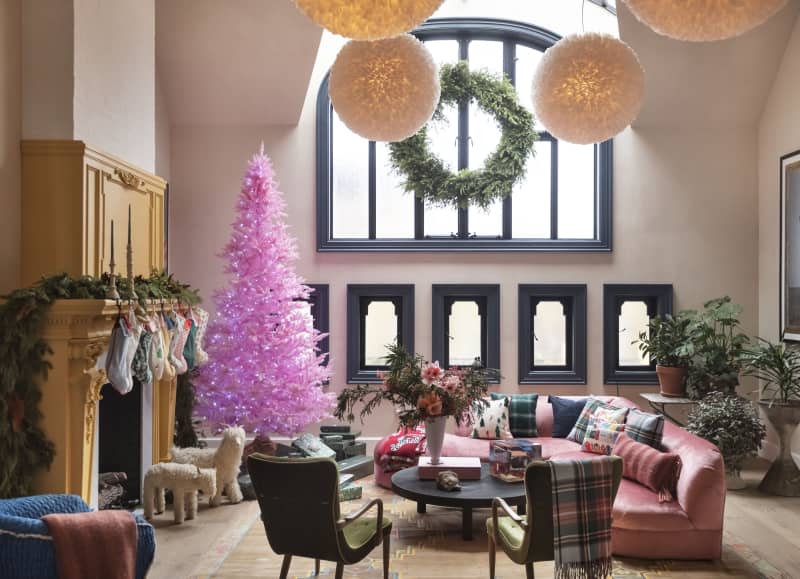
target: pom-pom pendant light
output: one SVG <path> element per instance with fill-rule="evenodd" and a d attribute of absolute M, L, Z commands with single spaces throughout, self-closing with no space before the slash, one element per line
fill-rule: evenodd
<path fill-rule="evenodd" d="M 370 140 L 381 141 L 398 141 L 410 137 L 429 121 L 435 111 L 440 95 L 440 84 L 437 67 L 430 53 L 424 44 L 411 35 L 404 35 L 376 41 L 351 41 L 342 48 L 331 69 L 329 81 L 329 94 L 334 109 L 346 126 L 355 133 Z"/>
<path fill-rule="evenodd" d="M 376 40 L 402 34 L 411 30 L 426 20 L 439 8 L 444 0 L 295 0 L 296 5 L 308 18 L 329 31 L 345 37 L 360 40 Z"/>
<path fill-rule="evenodd" d="M 788 0 L 624 0 L 631 11 L 640 21 L 661 35 L 684 41 L 715 41 L 731 38 L 742 34 L 762 24 L 786 5 Z"/>
<path fill-rule="evenodd" d="M 544 53 L 533 80 L 532 95 L 535 114 L 548 131 L 559 139 L 578 144 L 597 143 L 608 139 L 620 132 L 637 117 L 644 95 L 644 72 L 635 53 L 627 44 L 607 34 L 587 33 L 568 36 L 557 42 Z"/>

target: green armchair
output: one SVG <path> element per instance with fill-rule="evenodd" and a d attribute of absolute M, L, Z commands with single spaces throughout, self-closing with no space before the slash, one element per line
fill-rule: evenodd
<path fill-rule="evenodd" d="M 503 499 L 497 498 L 493 499 L 492 516 L 486 521 L 489 544 L 489 556 L 490 578 L 494 579 L 496 552 L 498 546 L 516 563 L 525 566 L 527 579 L 534 579 L 533 562 L 554 560 L 554 530 L 552 514 L 552 491 L 550 467 L 546 461 L 533 461 L 526 470 L 524 483 L 527 499 L 527 516 L 519 516 Z M 594 459 L 597 460 L 606 459 L 612 462 L 613 489 L 612 494 L 616 498 L 622 476 L 622 458 L 615 456 Z M 500 510 L 507 516 L 498 517 Z"/>
<path fill-rule="evenodd" d="M 319 574 L 320 560 L 336 562 L 336 579 L 342 578 L 344 565 L 358 563 L 383 541 L 383 576 L 387 579 L 392 522 L 383 516 L 383 503 L 381 499 L 373 499 L 352 515 L 341 517 L 339 501 L 338 469 L 334 460 L 317 458 L 281 458 L 255 454 L 248 456 L 247 464 L 261 510 L 262 519 L 270 546 L 274 552 L 284 557 L 280 577 L 286 579 L 292 556 L 315 558 L 315 574 Z M 365 517 L 366 513 L 377 505 L 377 516 Z"/>

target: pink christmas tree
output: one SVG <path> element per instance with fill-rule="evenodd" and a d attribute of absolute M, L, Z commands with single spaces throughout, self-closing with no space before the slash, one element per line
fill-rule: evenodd
<path fill-rule="evenodd" d="M 207 349 L 210 361 L 203 369 L 197 381 L 197 413 L 219 428 L 229 425 L 241 425 L 252 432 L 294 435 L 309 424 L 328 417 L 333 403 L 333 394 L 323 392 L 322 385 L 332 375 L 316 345 L 324 336 L 314 329 L 307 300 L 311 291 L 295 273 L 296 245 L 285 224 L 285 202 L 276 184 L 270 160 L 263 152 L 263 145 L 261 152 L 253 157 L 243 181 L 231 237 L 221 255 L 228 261 L 224 271 L 231 276 L 230 286 L 214 294 L 217 315 L 208 326 Z"/>

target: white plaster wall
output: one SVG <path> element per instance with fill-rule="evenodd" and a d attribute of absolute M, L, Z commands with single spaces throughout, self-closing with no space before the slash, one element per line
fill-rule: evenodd
<path fill-rule="evenodd" d="M 170 127 L 170 118 L 166 100 L 163 93 L 163 87 L 156 75 L 155 126 L 155 173 L 169 182 L 170 176 L 170 150 L 171 146 Z"/>
<path fill-rule="evenodd" d="M 24 139 L 72 139 L 74 126 L 73 119 L 74 68 L 73 19 L 73 0 L 23 0 L 22 5 L 22 80 L 23 109 L 22 134 Z"/>
<path fill-rule="evenodd" d="M 148 171 L 155 171 L 155 0 L 74 0 L 74 138 L 86 141 L 109 153 L 120 157 Z"/>
<path fill-rule="evenodd" d="M 7 293 L 19 284 L 20 266 L 19 256 L 20 246 L 20 154 L 19 143 L 22 125 L 21 79 L 21 0 L 0 0 L 0 209 L 0 283 L 0 294 Z"/>
<path fill-rule="evenodd" d="M 288 220 L 301 249 L 298 270 L 310 282 L 331 284 L 331 344 L 335 373 L 331 388 L 338 391 L 345 385 L 346 287 L 348 283 L 416 283 L 416 350 L 429 356 L 431 343 L 431 283 L 501 283 L 501 370 L 504 376 L 502 390 L 517 391 L 517 283 L 584 282 L 588 284 L 588 331 L 589 367 L 588 386 L 535 387 L 535 391 L 546 393 L 615 392 L 602 384 L 602 285 L 607 282 L 673 282 L 677 308 L 699 307 L 705 299 L 727 294 L 744 306 L 744 330 L 755 332 L 757 315 L 757 144 L 754 137 L 755 127 L 725 130 L 673 130 L 652 128 L 626 131 L 615 140 L 614 251 L 609 254 L 578 254 L 316 253 L 315 248 L 315 103 L 318 84 L 336 52 L 329 47 L 317 63 L 299 124 L 295 127 L 172 127 L 171 268 L 178 277 L 198 287 L 210 307 L 212 291 L 225 285 L 220 258 L 208 257 L 217 254 L 228 239 L 241 177 L 248 159 L 264 141 L 266 152 L 271 156 L 288 205 Z M 385 434 L 393 420 L 388 407 L 364 424 L 365 435 Z M 619 391 L 629 397 L 653 387 L 624 386 Z"/>

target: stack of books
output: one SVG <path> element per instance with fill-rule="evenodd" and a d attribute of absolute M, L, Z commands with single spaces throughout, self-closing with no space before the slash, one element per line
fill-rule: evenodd
<path fill-rule="evenodd" d="M 335 459 L 339 468 L 340 480 L 340 501 L 362 498 L 362 487 L 352 482 L 373 473 L 373 463 L 372 458 L 366 455 L 366 442 L 358 440 L 361 433 L 351 431 L 350 425 L 321 425 L 319 437 L 307 432 L 292 442 L 292 453 L 285 449 L 277 448 L 280 455 L 282 449 L 285 454 L 290 456 L 299 451 L 302 455 L 312 457 L 326 457 Z"/>

